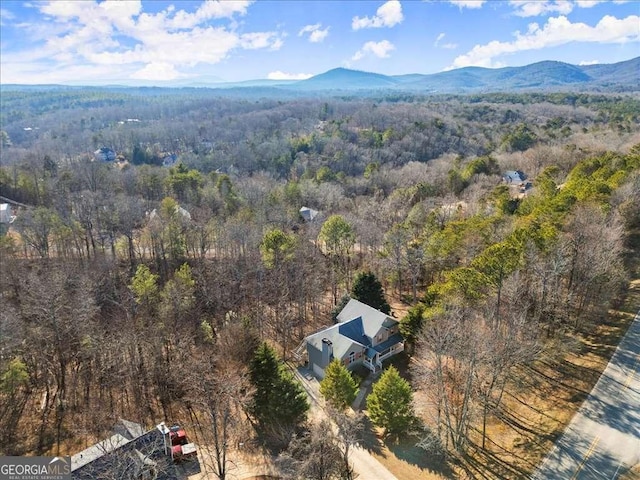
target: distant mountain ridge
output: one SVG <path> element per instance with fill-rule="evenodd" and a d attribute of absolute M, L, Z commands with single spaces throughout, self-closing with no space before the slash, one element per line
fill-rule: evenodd
<path fill-rule="evenodd" d="M 35 90 L 93 88 L 137 89 L 145 92 L 149 89 L 184 90 L 194 89 L 215 91 L 225 89 L 225 95 L 240 96 L 246 95 L 300 97 L 309 94 L 318 95 L 332 92 L 338 94 L 347 93 L 365 96 L 370 92 L 378 93 L 386 91 L 418 94 L 457 93 L 478 93 L 538 90 L 560 90 L 604 92 L 640 92 L 640 56 L 632 59 L 612 64 L 574 65 L 557 61 L 544 61 L 519 67 L 507 67 L 494 69 L 479 67 L 467 67 L 431 74 L 421 74 L 387 75 L 344 68 L 336 68 L 304 80 L 280 80 L 260 79 L 237 82 L 186 82 L 174 84 L 163 82 L 161 86 L 125 85 L 98 86 L 60 85 L 33 85 L 1 84 L 0 90 Z"/>
<path fill-rule="evenodd" d="M 445 92 L 466 91 L 495 91 L 551 88 L 563 86 L 615 88 L 640 91 L 640 57 L 618 63 L 581 66 L 555 61 L 544 61 L 520 67 L 509 67 L 494 69 L 478 67 L 468 67 L 432 74 L 412 74 L 392 76 L 342 68 L 336 68 L 302 81 L 289 85 L 290 88 L 309 90 L 389 89 L 411 91 Z"/>
<path fill-rule="evenodd" d="M 295 86 L 307 89 L 326 89 L 376 88 L 395 87 L 399 82 L 395 77 L 380 74 L 343 68 L 336 68 L 312 77 L 308 79 L 296 82 Z"/>

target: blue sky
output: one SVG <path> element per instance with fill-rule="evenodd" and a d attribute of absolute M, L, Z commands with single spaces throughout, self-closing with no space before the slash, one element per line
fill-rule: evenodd
<path fill-rule="evenodd" d="M 473 65 L 487 67 L 517 66 L 544 60 L 557 60 L 575 64 L 616 62 L 640 56 L 640 1 L 555 0 L 517 1 L 419 1 L 317 0 L 191 1 L 128 0 L 122 1 L 55 0 L 51 2 L 0 0 L 0 83 L 125 84 L 163 85 L 174 82 L 193 83 L 258 79 L 302 79 L 340 66 L 386 74 L 431 73 Z"/>

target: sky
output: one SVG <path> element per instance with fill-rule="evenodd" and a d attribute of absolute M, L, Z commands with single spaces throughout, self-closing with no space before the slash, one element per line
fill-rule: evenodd
<path fill-rule="evenodd" d="M 112 84 L 135 85 L 204 84 L 221 81 L 233 82 L 256 79 L 303 79 L 339 67 L 393 75 L 416 73 L 429 74 L 472 65 L 493 68 L 524 65 L 544 60 L 555 60 L 575 64 L 614 63 L 640 56 L 640 0 L 624 1 L 572 0 L 500 1 L 462 0 L 440 1 L 400 0 L 379 1 L 357 0 L 266 0 L 247 1 L 73 0 L 34 1 L 0 0 L 0 83 L 41 84 Z"/>

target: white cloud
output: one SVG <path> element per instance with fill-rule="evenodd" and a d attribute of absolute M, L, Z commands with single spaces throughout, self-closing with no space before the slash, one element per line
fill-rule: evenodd
<path fill-rule="evenodd" d="M 184 75 L 180 74 L 172 64 L 163 62 L 154 62 L 148 64 L 143 68 L 130 75 L 130 78 L 140 80 L 163 81 L 168 81 L 183 77 Z"/>
<path fill-rule="evenodd" d="M 590 8 L 594 6 L 599 3 L 602 3 L 603 0 L 576 0 L 576 4 L 580 7 L 583 8 Z"/>
<path fill-rule="evenodd" d="M 486 1 L 487 0 L 450 0 L 450 3 L 455 5 L 462 9 L 462 8 L 477 9 L 481 8 Z"/>
<path fill-rule="evenodd" d="M 121 81 L 124 73 L 125 76 L 133 72 L 126 66 L 124 72 L 120 69 L 115 69 L 110 65 L 77 64 L 67 65 L 61 67 L 45 61 L 37 62 L 18 62 L 3 63 L 3 67 L 0 71 L 0 83 L 40 83 L 45 84 L 68 83 L 82 84 L 111 83 L 117 83 Z"/>
<path fill-rule="evenodd" d="M 282 72 L 283 71 L 274 71 L 267 74 L 267 79 L 274 80 L 304 80 L 309 78 L 313 76 L 312 74 L 300 73 L 295 74 Z"/>
<path fill-rule="evenodd" d="M 444 39 L 445 35 L 445 33 L 440 33 L 437 37 L 434 43 L 434 47 L 439 47 L 445 49 L 453 49 L 457 48 L 458 45 L 454 43 L 447 43 L 441 44 L 440 41 Z"/>
<path fill-rule="evenodd" d="M 15 20 L 16 16 L 12 12 L 4 8 L 0 8 L 0 25 L 5 25 L 7 21 Z"/>
<path fill-rule="evenodd" d="M 355 16 L 352 20 L 352 29 L 357 30 L 365 28 L 371 28 L 392 27 L 402 22 L 404 18 L 402 11 L 402 7 L 399 0 L 389 0 L 377 9 L 375 17 L 362 17 Z"/>
<path fill-rule="evenodd" d="M 323 41 L 328 35 L 330 27 L 326 27 L 325 29 L 321 29 L 322 25 L 321 23 L 311 25 L 307 25 L 300 30 L 297 36 L 302 36 L 308 33 L 309 35 L 309 41 L 312 43 L 319 43 Z"/>
<path fill-rule="evenodd" d="M 583 66 L 594 65 L 599 64 L 601 63 L 597 60 L 593 60 L 587 61 L 582 60 L 584 61 L 580 61 L 578 65 Z"/>
<path fill-rule="evenodd" d="M 530 24 L 526 33 L 515 32 L 516 39 L 510 42 L 503 42 L 495 40 L 483 45 L 476 45 L 467 53 L 456 58 L 449 69 L 470 66 L 496 67 L 495 58 L 520 51 L 535 50 L 567 44 L 573 42 L 612 43 L 623 43 L 640 41 L 640 32 L 638 28 L 640 17 L 635 15 L 620 19 L 606 14 L 595 26 L 590 26 L 584 23 L 572 23 L 564 16 L 549 18 L 546 24 L 541 28 L 535 23 Z"/>
<path fill-rule="evenodd" d="M 565 15 L 571 12 L 574 6 L 573 2 L 566 0 L 543 1 L 539 0 L 510 0 L 509 4 L 515 8 L 514 14 L 518 16 L 525 17 L 538 16 L 548 14 L 557 13 Z"/>
<path fill-rule="evenodd" d="M 268 48 L 273 50 L 277 50 L 284 44 L 277 32 L 254 32 L 241 35 L 240 38 L 240 44 L 242 48 L 249 49 L 259 49 Z"/>
<path fill-rule="evenodd" d="M 316 23 L 318 24 L 310 24 L 305 26 L 299 31 L 298 36 L 302 36 L 306 33 L 310 33 L 317 30 L 321 28 L 321 23 Z"/>
<path fill-rule="evenodd" d="M 509 4 L 515 8 L 514 14 L 518 16 L 525 17 L 538 16 L 558 13 L 556 14 L 568 15 L 576 6 L 580 8 L 591 8 L 597 5 L 605 2 L 605 0 L 510 0 Z M 625 3 L 629 0 L 616 0 L 612 3 L 620 4 Z"/>
<path fill-rule="evenodd" d="M 351 60 L 353 61 L 357 61 L 363 58 L 366 54 L 371 54 L 379 58 L 388 58 L 391 51 L 395 49 L 395 46 L 387 40 L 382 40 L 384 41 L 376 42 L 370 41 L 365 43 L 362 48 L 355 53 Z"/>
<path fill-rule="evenodd" d="M 30 50 L 3 55 L 2 64 L 3 69 L 22 61 L 21 55 L 34 62 L 47 63 L 53 58 L 63 70 L 82 64 L 84 73 L 93 65 L 98 72 L 100 66 L 118 66 L 118 71 L 134 79 L 155 80 L 168 80 L 182 77 L 180 67 L 193 67 L 199 64 L 215 64 L 223 60 L 233 51 L 239 49 L 260 49 L 279 50 L 284 42 L 285 33 L 273 31 L 261 31 L 238 33 L 235 17 L 245 15 L 252 1 L 204 1 L 196 8 L 189 12 L 172 6 L 155 13 L 146 13 L 140 0 L 119 1 L 115 0 L 95 1 L 76 1 L 56 0 L 45 3 L 33 4 L 45 17 L 46 21 L 23 26 L 35 35 L 28 37 L 40 39 L 44 44 Z"/>
<path fill-rule="evenodd" d="M 269 50 L 274 51 L 278 51 L 284 44 L 284 40 L 280 37 L 279 37 L 275 39 L 269 47 Z"/>
<path fill-rule="evenodd" d="M 183 10 L 178 11 L 172 19 L 170 24 L 172 28 L 183 28 L 188 29 L 200 24 L 205 21 L 216 18 L 230 18 L 236 14 L 245 15 L 248 7 L 253 2 L 249 1 L 241 1 L 227 0 L 221 1 L 204 1 L 201 6 L 193 13 L 188 13 Z"/>

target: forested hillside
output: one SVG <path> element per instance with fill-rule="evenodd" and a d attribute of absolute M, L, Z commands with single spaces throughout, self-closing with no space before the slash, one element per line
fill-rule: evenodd
<path fill-rule="evenodd" d="M 239 99 L 204 89 L 65 89 L 2 90 L 0 196 L 14 203 L 15 222 L 3 227 L 0 243 L 0 430 L 0 452 L 6 455 L 75 453 L 105 436 L 118 417 L 153 426 L 165 418 L 199 425 L 199 443 L 228 447 L 250 440 L 284 451 L 307 414 L 291 377 L 279 360 L 290 361 L 303 338 L 332 322 L 332 310 L 365 271 L 380 281 L 410 347 L 403 372 L 414 392 L 414 404 L 423 469 L 443 453 L 458 477 L 526 478 L 536 464 L 503 470 L 468 460 L 497 446 L 509 396 L 527 403 L 541 392 L 522 380 L 527 367 L 576 350 L 576 338 L 598 331 L 612 305 L 620 305 L 629 279 L 637 278 L 638 230 L 640 226 L 640 100 L 634 95 L 567 93 L 510 93 L 427 96 L 399 93 L 367 97 Z M 270 374 L 288 395 L 291 425 L 270 418 L 259 379 Z M 540 426 L 539 436 L 520 431 L 540 457 L 562 425 Z M 528 183 L 510 185 L 502 179 L 506 171 L 523 171 Z M 100 161 L 94 152 L 101 148 L 113 150 L 116 161 Z M 300 215 L 301 206 L 321 212 L 310 222 Z M 225 424 L 225 439 L 204 420 Z M 504 447 L 512 453 L 527 446 L 515 440 Z M 285 454 L 295 458 L 301 446 L 295 441 Z"/>

